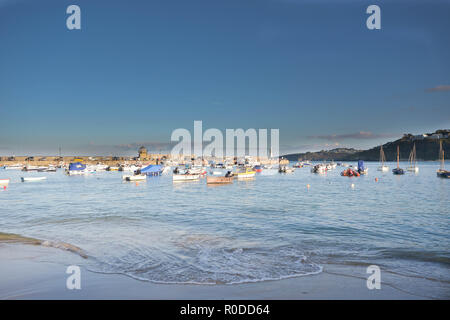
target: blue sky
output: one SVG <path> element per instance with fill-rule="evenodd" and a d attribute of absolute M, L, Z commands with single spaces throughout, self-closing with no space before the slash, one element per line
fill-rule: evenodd
<path fill-rule="evenodd" d="M 280 128 L 281 153 L 344 147 L 366 148 L 397 138 L 406 132 L 419 133 L 450 128 L 450 1 L 406 1 L 218 0 L 155 0 L 150 1 L 58 0 L 0 0 L 0 154 L 56 154 L 60 145 L 64 154 L 134 154 L 139 145 L 144 144 L 152 151 L 167 148 L 172 130 L 179 128 L 193 129 L 193 120 L 203 120 L 203 128 Z M 66 27 L 66 9 L 72 3 L 81 7 L 82 29 L 69 31 Z M 365 9 L 372 3 L 381 6 L 381 30 L 367 30 Z"/>

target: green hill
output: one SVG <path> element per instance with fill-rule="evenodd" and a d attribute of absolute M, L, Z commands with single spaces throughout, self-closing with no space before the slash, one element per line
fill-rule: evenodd
<path fill-rule="evenodd" d="M 395 141 L 384 144 L 383 147 L 387 161 L 396 161 L 397 151 L 397 145 L 400 149 L 400 160 L 407 160 L 415 142 L 416 150 L 417 160 L 439 160 L 439 141 L 442 141 L 445 154 L 448 154 L 447 159 L 450 159 L 450 138 L 449 136 L 450 130 L 438 130 L 433 134 L 426 134 L 426 136 L 414 136 L 410 134 L 405 134 L 402 138 Z M 328 161 L 332 160 L 339 161 L 354 161 L 358 160 L 373 161 L 378 161 L 380 154 L 380 146 L 365 150 L 357 150 L 349 148 L 341 148 L 329 150 L 324 150 L 317 152 L 309 152 L 284 155 L 283 157 L 291 161 L 303 160 L 322 161 Z M 437 135 L 441 135 L 439 140 Z"/>

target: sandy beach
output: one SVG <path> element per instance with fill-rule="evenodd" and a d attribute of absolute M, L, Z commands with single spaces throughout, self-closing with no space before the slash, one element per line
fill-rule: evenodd
<path fill-rule="evenodd" d="M 158 284 L 150 282 L 136 280 L 127 276 L 118 274 L 102 274 L 92 272 L 83 267 L 83 259 L 77 255 L 58 249 L 39 246 L 19 244 L 0 244 L 0 299 L 426 299 L 426 297 L 411 294 L 393 287 L 387 283 L 383 283 L 380 290 L 368 290 L 366 286 L 366 276 L 364 267 L 357 267 L 330 265 L 325 265 L 321 274 L 293 278 L 276 281 L 269 281 L 232 285 L 180 285 Z M 66 285 L 67 276 L 66 271 L 67 266 L 80 264 L 81 269 L 81 290 L 67 290 Z"/>

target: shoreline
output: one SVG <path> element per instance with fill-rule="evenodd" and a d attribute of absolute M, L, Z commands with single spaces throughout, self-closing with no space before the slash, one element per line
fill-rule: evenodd
<path fill-rule="evenodd" d="M 358 300 L 401 299 L 413 300 L 418 299 L 430 299 L 430 297 L 418 296 L 382 282 L 380 290 L 369 290 L 366 286 L 367 276 L 365 267 L 359 266 L 348 266 L 328 264 L 323 266 L 323 271 L 319 274 L 251 283 L 207 285 L 195 284 L 161 284 L 148 281 L 138 280 L 124 274 L 108 274 L 89 271 L 83 264 L 83 259 L 75 254 L 55 248 L 21 244 L 0 243 L 0 299 L 118 299 L 167 299 L 174 300 L 193 299 L 204 300 L 217 299 L 244 300 L 257 299 L 261 300 L 342 299 Z M 66 272 L 67 266 L 79 264 L 81 269 L 81 290 L 70 290 L 66 288 L 66 281 L 69 276 Z"/>

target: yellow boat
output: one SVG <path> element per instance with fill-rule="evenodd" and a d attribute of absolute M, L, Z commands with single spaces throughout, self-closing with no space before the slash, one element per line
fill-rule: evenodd
<path fill-rule="evenodd" d="M 255 177 L 256 173 L 257 172 L 248 168 L 245 171 L 236 173 L 235 177 L 236 176 L 239 179 L 246 179 Z"/>

